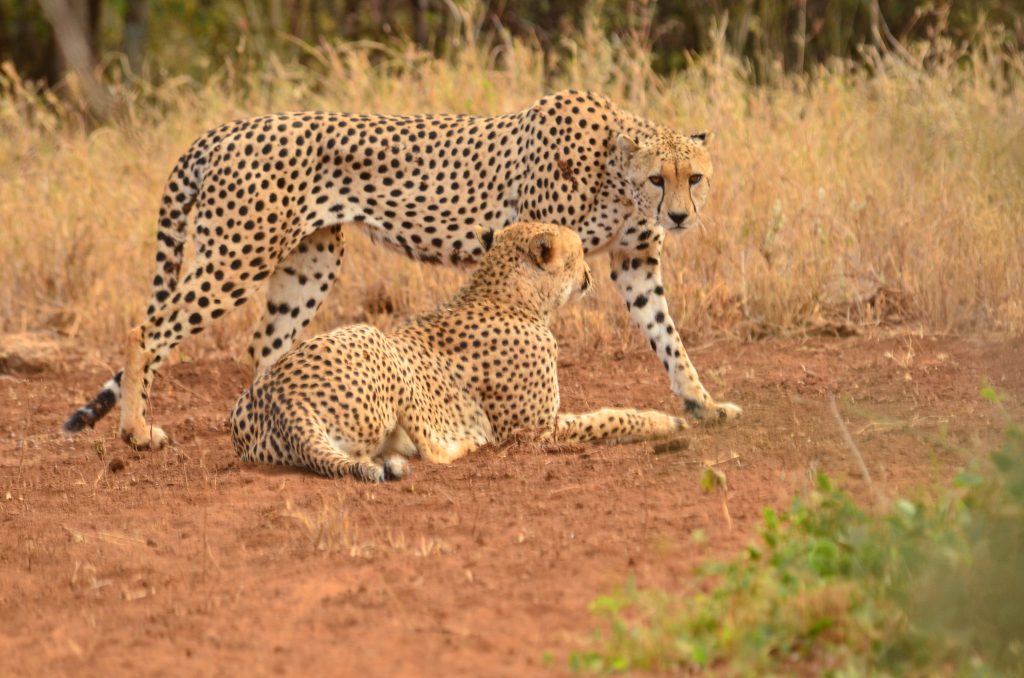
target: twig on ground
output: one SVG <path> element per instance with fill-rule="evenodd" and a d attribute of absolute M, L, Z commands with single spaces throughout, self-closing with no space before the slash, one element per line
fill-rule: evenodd
<path fill-rule="evenodd" d="M 865 479 L 875 499 L 876 503 L 880 504 L 882 500 L 881 494 L 874 484 L 869 471 L 862 455 L 851 436 L 845 423 L 842 418 L 837 405 L 835 394 L 830 394 L 830 406 L 832 413 L 836 420 L 845 443 L 852 452 L 859 466 L 862 475 Z"/>
<path fill-rule="evenodd" d="M 736 460 L 739 467 L 738 461 L 741 457 L 738 453 L 733 453 L 729 456 L 719 460 L 702 460 L 701 463 L 706 468 L 710 468 L 732 461 Z"/>

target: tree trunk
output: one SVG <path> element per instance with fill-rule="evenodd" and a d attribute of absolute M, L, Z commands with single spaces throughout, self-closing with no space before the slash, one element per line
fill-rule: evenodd
<path fill-rule="evenodd" d="M 414 25 L 414 39 L 417 46 L 424 50 L 429 48 L 429 33 L 427 20 L 428 4 L 429 0 L 411 0 Z"/>
<path fill-rule="evenodd" d="M 799 73 L 803 73 L 805 66 L 805 57 L 807 37 L 807 0 L 799 0 L 797 10 L 797 31 L 794 40 L 796 47 L 796 54 L 794 70 Z"/>
<path fill-rule="evenodd" d="M 137 75 L 141 72 L 143 59 L 145 54 L 148 26 L 149 4 L 148 0 L 128 0 L 125 13 L 122 49 L 127 58 L 129 67 L 133 73 Z"/>
<path fill-rule="evenodd" d="M 38 0 L 44 13 L 52 26 L 60 53 L 62 70 L 74 72 L 81 84 L 88 106 L 97 117 L 104 118 L 110 107 L 110 97 L 97 80 L 95 76 L 99 0 Z"/>

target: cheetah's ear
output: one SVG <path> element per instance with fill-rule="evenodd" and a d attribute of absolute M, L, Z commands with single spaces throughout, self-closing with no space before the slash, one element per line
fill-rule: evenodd
<path fill-rule="evenodd" d="M 704 131 L 690 135 L 690 138 L 696 141 L 705 146 L 710 144 L 714 137 L 714 134 L 711 132 Z"/>
<path fill-rule="evenodd" d="M 617 145 L 624 158 L 627 162 L 640 150 L 640 146 L 634 140 L 627 136 L 620 134 L 617 138 Z"/>
<path fill-rule="evenodd" d="M 493 246 L 495 239 L 495 231 L 492 229 L 486 229 L 478 226 L 474 228 L 477 238 L 480 242 L 485 252 L 489 251 Z"/>
<path fill-rule="evenodd" d="M 531 260 L 540 268 L 547 271 L 551 267 L 555 257 L 555 234 L 551 233 L 539 233 L 531 238 L 529 242 L 528 249 Z"/>

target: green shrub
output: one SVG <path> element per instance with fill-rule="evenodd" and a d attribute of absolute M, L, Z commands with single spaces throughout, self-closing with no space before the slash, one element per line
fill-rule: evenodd
<path fill-rule="evenodd" d="M 570 666 L 579 671 L 607 672 L 634 669 L 712 669 L 725 675 L 764 675 L 811 669 L 818 675 L 1023 675 L 1024 666 L 1024 429 L 1015 425 L 1007 430 L 1004 445 L 987 463 L 960 475 L 946 496 L 938 501 L 897 500 L 880 516 L 862 510 L 824 476 L 819 476 L 816 490 L 783 513 L 765 510 L 761 543 L 734 560 L 703 566 L 695 592 L 684 595 L 638 589 L 632 581 L 615 594 L 593 601 L 592 612 L 606 623 L 591 649 L 573 654 Z"/>

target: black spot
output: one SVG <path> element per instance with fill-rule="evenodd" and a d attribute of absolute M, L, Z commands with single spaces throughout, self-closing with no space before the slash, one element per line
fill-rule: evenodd
<path fill-rule="evenodd" d="M 482 233 L 481 237 L 482 243 L 483 241 L 485 251 L 489 251 L 493 245 L 494 237 L 494 230 L 488 230 Z"/>

